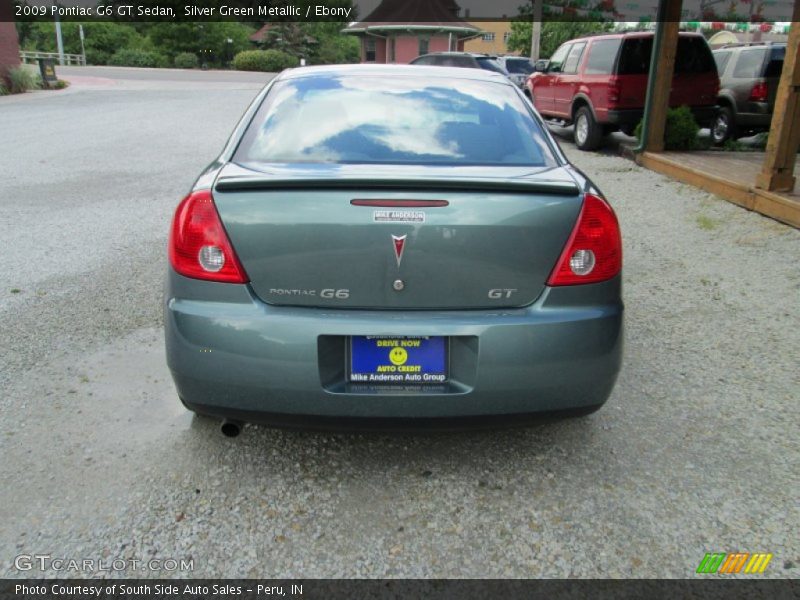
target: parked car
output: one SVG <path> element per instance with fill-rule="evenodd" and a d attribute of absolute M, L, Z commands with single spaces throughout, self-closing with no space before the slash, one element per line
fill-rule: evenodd
<path fill-rule="evenodd" d="M 727 140 L 768 130 L 770 126 L 776 94 L 786 51 L 786 43 L 775 43 L 766 45 L 752 45 L 728 46 L 714 51 L 713 55 L 717 65 L 721 82 L 721 87 L 718 97 L 719 111 L 711 129 L 713 142 L 720 145 Z"/>
<path fill-rule="evenodd" d="M 496 57 L 491 55 L 478 53 L 456 52 L 441 52 L 422 55 L 410 62 L 411 65 L 438 66 L 469 68 L 478 68 L 499 73 L 508 77 L 509 72 L 501 65 Z"/>
<path fill-rule="evenodd" d="M 180 397 L 189 410 L 225 419 L 223 433 L 237 435 L 240 421 L 335 425 L 342 416 L 363 425 L 379 418 L 407 424 L 409 419 L 487 418 L 500 415 L 515 421 L 524 414 L 569 410 L 585 413 L 597 410 L 610 395 L 621 363 L 623 314 L 621 295 L 622 246 L 616 215 L 597 187 L 569 162 L 520 90 L 503 76 L 477 69 L 358 65 L 288 69 L 269 82 L 244 115 L 221 155 L 203 172 L 175 212 L 169 243 L 169 264 L 164 307 L 167 361 Z"/>
<path fill-rule="evenodd" d="M 528 77 L 534 70 L 534 66 L 529 57 L 510 55 L 503 55 L 496 58 L 497 62 L 506 70 L 510 79 L 522 89 Z"/>
<path fill-rule="evenodd" d="M 653 40 L 653 33 L 637 32 L 579 38 L 565 43 L 556 50 L 549 60 L 537 61 L 536 70 L 527 80 L 524 89 L 541 115 L 566 125 L 575 123 L 575 143 L 580 149 L 589 150 L 598 147 L 604 134 L 618 129 L 631 136 L 643 114 Z M 702 35 L 693 33 L 679 33 L 672 89 L 669 100 L 670 107 L 688 105 L 700 126 L 710 126 L 716 115 L 716 102 L 719 83 L 716 66 L 708 45 Z"/>

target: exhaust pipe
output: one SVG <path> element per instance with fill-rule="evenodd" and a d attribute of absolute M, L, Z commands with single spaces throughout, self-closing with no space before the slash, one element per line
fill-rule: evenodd
<path fill-rule="evenodd" d="M 240 434 L 241 430 L 241 423 L 225 419 L 222 421 L 220 430 L 224 436 L 232 438 L 236 437 Z"/>

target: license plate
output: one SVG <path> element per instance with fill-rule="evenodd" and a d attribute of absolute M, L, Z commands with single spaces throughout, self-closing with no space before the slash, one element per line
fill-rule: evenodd
<path fill-rule="evenodd" d="M 352 336 L 350 346 L 349 381 L 380 384 L 393 383 L 403 384 L 440 383 L 447 381 L 448 376 L 447 349 L 447 337 L 402 337 Z"/>

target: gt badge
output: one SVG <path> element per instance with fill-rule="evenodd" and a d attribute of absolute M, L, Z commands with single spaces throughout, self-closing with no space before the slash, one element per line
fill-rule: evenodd
<path fill-rule="evenodd" d="M 399 236 L 391 235 L 398 268 L 400 267 L 401 262 L 404 250 L 405 242 L 408 235 Z"/>

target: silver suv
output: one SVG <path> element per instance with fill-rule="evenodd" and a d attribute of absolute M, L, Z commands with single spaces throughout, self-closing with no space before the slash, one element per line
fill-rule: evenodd
<path fill-rule="evenodd" d="M 726 46 L 713 52 L 720 78 L 720 90 L 718 98 L 719 110 L 711 129 L 712 138 L 715 144 L 722 144 L 728 140 L 768 130 L 770 126 L 776 93 L 785 55 L 786 43 Z"/>

